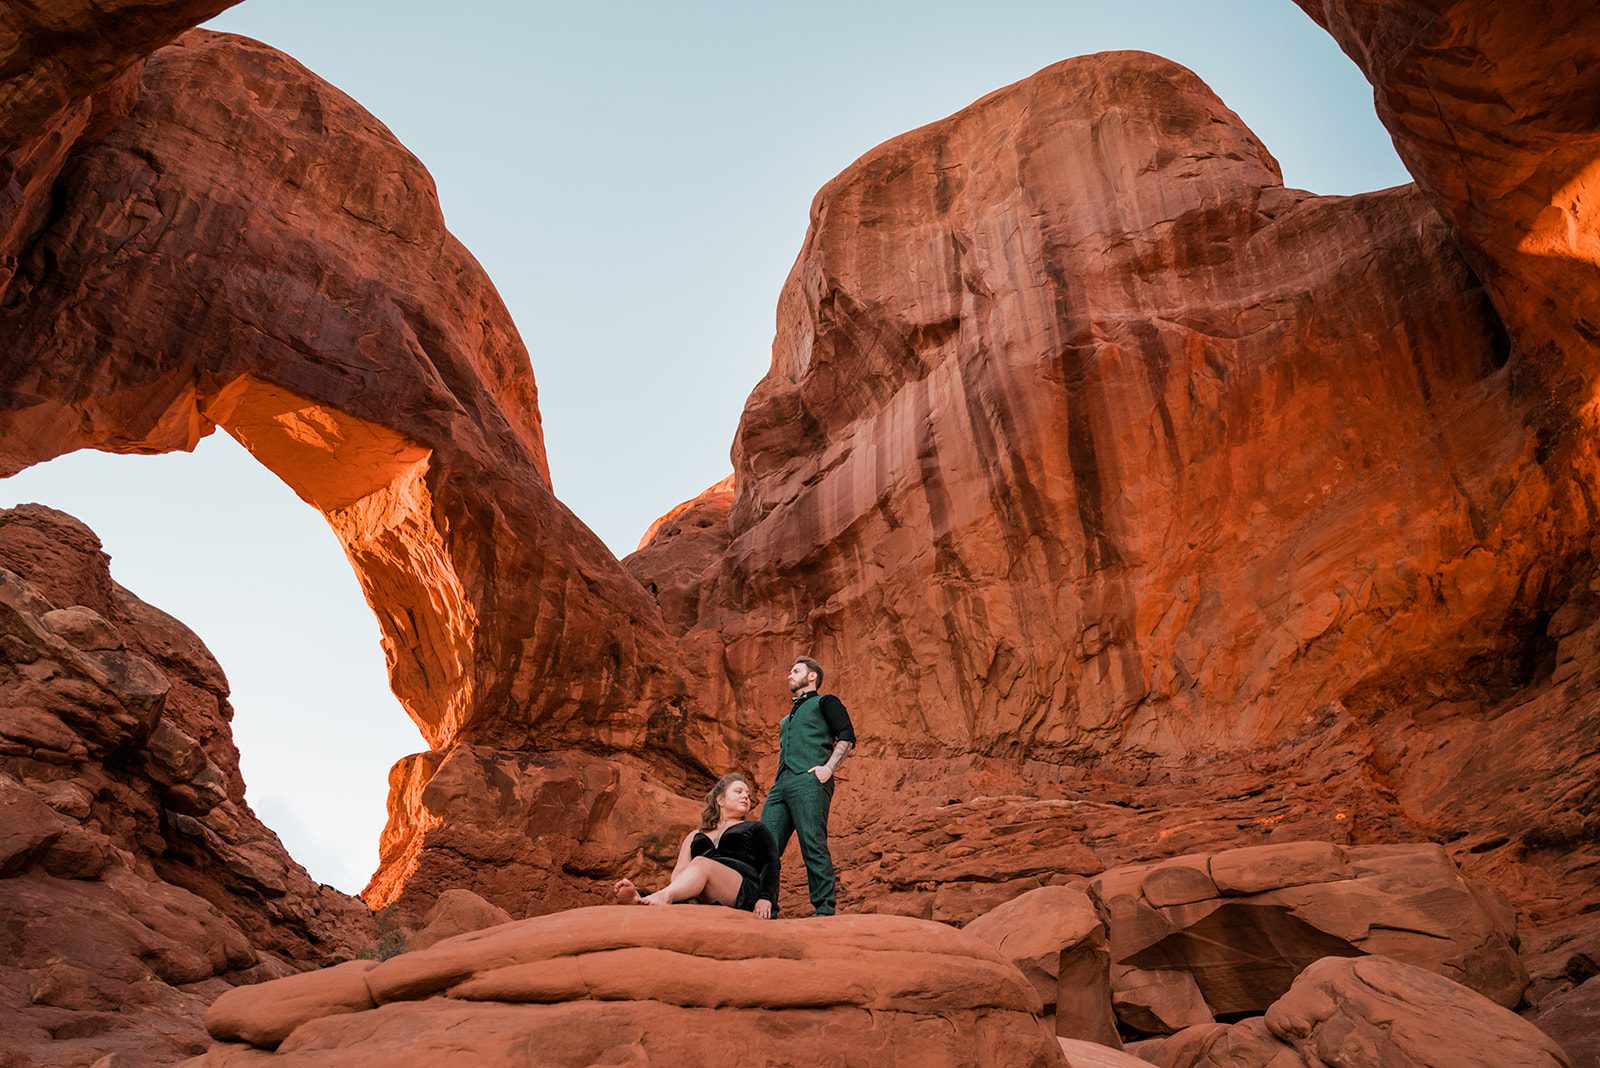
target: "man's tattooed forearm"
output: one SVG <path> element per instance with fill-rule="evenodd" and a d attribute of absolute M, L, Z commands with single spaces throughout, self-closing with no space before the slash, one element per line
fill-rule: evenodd
<path fill-rule="evenodd" d="M 834 771 L 837 767 L 853 749 L 853 745 L 850 741 L 840 740 L 836 744 L 829 760 L 825 766 L 830 772 Z"/>

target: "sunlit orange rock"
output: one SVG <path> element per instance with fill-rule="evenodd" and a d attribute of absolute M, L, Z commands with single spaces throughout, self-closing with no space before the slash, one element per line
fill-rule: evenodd
<path fill-rule="evenodd" d="M 965 923 L 1018 896 L 1127 864 L 1250 844 L 1438 842 L 1542 923 L 1596 905 L 1592 792 L 1599 775 L 1600 597 L 1592 562 L 1593 445 L 1585 389 L 1584 214 L 1494 213 L 1429 170 L 1422 185 L 1341 199 L 1285 189 L 1268 150 L 1187 70 L 1139 52 L 1069 60 L 872 151 L 823 189 L 781 302 L 771 371 L 751 397 L 733 447 L 735 475 L 663 518 L 623 569 L 551 493 L 528 357 L 485 275 L 447 232 L 423 168 L 355 103 L 271 48 L 198 31 L 138 62 L 161 35 L 136 38 L 20 126 L 4 163 L 0 472 L 86 447 L 135 452 L 185 448 L 221 425 L 329 519 L 382 625 L 394 686 L 430 748 L 396 765 L 372 904 L 396 903 L 413 930 L 445 889 L 466 887 L 514 917 L 597 900 L 616 875 L 660 876 L 713 771 L 771 762 L 787 664 L 815 653 L 853 712 L 863 745 L 845 766 L 833 826 L 844 907 Z M 222 735 L 155 712 L 161 684 L 130 666 L 106 724 L 143 737 L 148 783 L 180 829 L 222 810 Z M 36 804 L 19 790 L 0 865 L 112 885 L 106 849 L 66 821 L 84 805 L 67 783 Z M 93 601 L 44 598 L 38 639 L 64 664 L 140 655 Z M 1581 109 L 1530 110 L 1527 127 L 1555 130 L 1517 165 L 1570 185 L 1592 124 Z M 244 967 L 225 928 L 172 933 L 170 976 L 220 977 Z M 510 1042 L 524 1009 L 434 1003 L 403 1013 L 411 1035 L 470 1017 Z M 64 971 L 40 988 L 77 1012 L 93 1011 L 82 977 Z M 1494 70 L 1436 77 L 1469 112 Z M 317 1027 L 314 1042 L 348 1047 L 359 1010 Z M 90 747 L 64 734 L 28 743 L 81 760 Z M 1152 889 L 1170 908 L 1194 889 L 1179 872 Z M 1408 16 L 1467 35 L 1501 24 Z"/>
<path fill-rule="evenodd" d="M 1536 13 L 1487 0 L 1295 0 L 1333 36 L 1373 84 L 1378 113 L 1417 183 L 1452 223 L 1466 256 L 1484 280 L 1516 344 L 1516 377 L 1536 415 L 1544 448 L 1587 470 L 1593 464 L 1592 443 L 1600 429 L 1595 389 L 1600 385 L 1600 117 L 1594 104 L 1600 92 L 1600 67 L 1592 61 L 1600 34 L 1600 11 L 1584 0 L 1549 0 Z"/>
<path fill-rule="evenodd" d="M 527 354 L 491 284 L 443 225 L 431 180 L 418 162 L 354 102 L 271 49 L 237 38 L 196 31 L 148 59 L 129 113 L 102 137 L 78 143 L 57 180 L 64 201 L 48 228 L 36 236 L 7 293 L 6 405 L 0 415 L 0 462 L 11 471 L 78 447 L 147 451 L 189 447 L 220 423 L 326 517 L 342 541 L 383 626 L 397 692 L 434 748 L 446 749 L 467 727 L 515 745 L 553 736 L 585 716 L 625 739 L 629 714 L 607 702 L 638 708 L 638 733 L 648 712 L 641 674 L 661 674 L 655 609 L 597 542 L 551 495 Z M 88 286 L 101 295 L 126 289 L 115 317 L 71 319 Z M 70 384 L 53 372 L 64 360 L 82 367 Z M 632 608 L 639 620 L 631 632 L 610 625 Z M 603 683 L 597 665 L 611 665 L 615 682 Z"/>
<path fill-rule="evenodd" d="M 675 862 L 684 834 L 697 825 L 701 804 L 676 795 L 639 768 L 586 753 L 515 753 L 458 743 L 441 759 L 433 752 L 403 759 L 390 773 L 390 821 L 380 843 L 381 866 L 365 896 L 370 903 L 408 895 L 406 912 L 417 916 L 449 888 L 468 887 L 517 918 L 561 908 L 610 900 L 613 880 L 626 874 L 644 885 L 661 885 Z M 426 846 L 407 864 L 414 827 L 426 836 Z"/>

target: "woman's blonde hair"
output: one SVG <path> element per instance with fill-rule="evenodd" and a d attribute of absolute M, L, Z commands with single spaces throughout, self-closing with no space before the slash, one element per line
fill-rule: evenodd
<path fill-rule="evenodd" d="M 719 800 L 734 782 L 744 782 L 751 791 L 753 800 L 754 788 L 747 776 L 737 771 L 720 777 L 708 793 L 706 805 L 701 815 L 700 830 L 706 832 L 714 830 L 721 818 Z"/>

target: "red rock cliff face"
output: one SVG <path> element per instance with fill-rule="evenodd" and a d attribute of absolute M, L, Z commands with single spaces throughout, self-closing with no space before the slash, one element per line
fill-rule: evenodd
<path fill-rule="evenodd" d="M 1098 861 L 1167 849 L 1166 831 L 1193 825 L 1197 797 L 1223 812 L 1241 773 L 1259 784 L 1234 837 L 1293 830 L 1317 809 L 1356 838 L 1463 837 L 1514 867 L 1544 847 L 1532 837 L 1496 853 L 1529 827 L 1581 827 L 1573 784 L 1596 782 L 1592 760 L 1552 775 L 1565 754 L 1594 752 L 1595 717 L 1559 693 L 1586 660 L 1594 469 L 1550 454 L 1538 424 L 1549 403 L 1526 393 L 1500 316 L 1427 196 L 1411 187 L 1340 199 L 1285 189 L 1269 152 L 1190 72 L 1157 57 L 1122 52 L 1067 61 L 870 152 L 818 193 L 804 245 L 780 299 L 772 369 L 750 398 L 733 448 L 737 491 L 726 512 L 725 539 L 658 537 L 629 562 L 660 599 L 749 746 L 770 749 L 781 673 L 799 652 L 818 654 L 855 711 L 865 741 L 841 800 L 860 863 L 904 889 L 918 880 L 884 872 L 905 841 L 882 816 L 915 795 L 966 796 L 986 755 L 991 782 L 1057 797 L 1082 772 L 1152 784 L 1188 776 L 1189 790 L 1145 792 L 1154 809 L 1114 836 L 1043 814 L 1062 836 L 1100 837 Z M 1525 796 L 1469 755 L 1518 739 Z M 1333 776 L 1307 770 L 1342 745 L 1354 760 Z M 1567 635 L 1569 675 L 1551 676 Z"/>
<path fill-rule="evenodd" d="M 187 628 L 113 582 L 95 535 L 69 516 L 36 505 L 0 511 L 0 861 L 0 1005 L 7 1015 L 0 1055 L 17 1064 L 85 1064 L 114 1049 L 143 1063 L 164 1063 L 205 1048 L 200 1018 L 208 1001 L 227 988 L 345 959 L 371 941 L 369 915 L 360 902 L 313 882 L 247 806 L 230 731 L 227 681 L 206 648 Z"/>

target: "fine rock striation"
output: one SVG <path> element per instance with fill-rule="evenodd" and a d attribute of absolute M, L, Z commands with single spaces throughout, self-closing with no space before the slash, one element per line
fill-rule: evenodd
<path fill-rule="evenodd" d="M 220 668 L 193 632 L 114 582 L 96 536 L 73 518 L 38 505 L 0 511 L 0 843 L 0 1007 L 8 1020 L 0 1040 L 0 1062 L 22 1066 L 86 1064 L 111 1051 L 154 1065 L 205 1049 L 200 1018 L 211 998 L 235 985 L 273 978 L 348 957 L 368 941 L 368 912 L 359 902 L 312 881 L 248 807 L 229 728 L 228 686 Z"/>
<path fill-rule="evenodd" d="M 1486 635 L 1444 636 L 1444 618 L 1419 602 L 1428 575 L 1457 616 L 1491 615 L 1497 629 L 1518 602 L 1520 581 L 1467 559 L 1479 545 L 1471 515 L 1488 531 L 1522 516 L 1502 482 L 1519 457 L 1518 413 L 1499 382 L 1505 354 L 1492 308 L 1426 201 L 1413 188 L 1339 199 L 1285 189 L 1267 149 L 1189 71 L 1152 55 L 1117 53 L 1068 60 L 868 154 L 819 192 L 805 243 L 781 297 L 772 370 L 750 398 L 737 437 L 728 549 L 700 575 L 702 611 L 686 637 L 706 649 L 708 676 L 735 679 L 734 708 L 759 706 L 760 664 L 779 664 L 810 644 L 872 716 L 880 750 L 967 751 L 1009 746 L 1035 753 L 1167 755 L 1267 746 L 1300 730 L 1320 706 L 1387 670 L 1419 671 L 1418 649 L 1446 664 L 1494 647 Z M 1426 430 L 1385 418 L 1400 411 Z"/>
<path fill-rule="evenodd" d="M 885 1064 L 1062 1065 L 1057 1041 L 1038 1025 L 1039 997 L 1016 969 L 981 941 L 944 925 L 890 916 L 852 916 L 800 923 L 763 921 L 721 908 L 608 906 L 519 921 L 456 937 L 382 963 L 357 962 L 233 992 L 217 1000 L 206 1020 L 218 1044 L 195 1066 L 322 1064 L 433 1065 L 443 1053 L 481 1063 L 517 1063 L 537 1049 L 540 1064 L 577 1066 L 630 1060 L 642 1063 Z"/>

